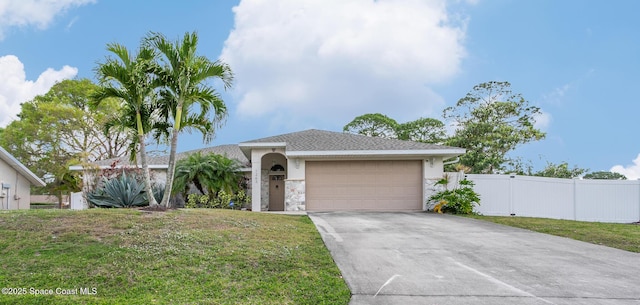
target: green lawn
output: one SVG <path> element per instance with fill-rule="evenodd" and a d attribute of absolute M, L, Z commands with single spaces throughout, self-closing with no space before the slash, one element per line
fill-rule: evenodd
<path fill-rule="evenodd" d="M 312 222 L 305 216 L 292 216 L 224 210 L 179 210 L 152 213 L 126 209 L 94 209 L 86 211 L 50 210 L 9 211 L 0 213 L 0 285 L 27 295 L 0 294 L 0 304 L 348 304 L 350 292 Z M 56 288 L 67 289 L 80 295 L 56 295 Z M 54 295 L 34 295 L 35 289 L 45 294 L 53 290 Z"/>
<path fill-rule="evenodd" d="M 518 217 L 478 216 L 468 216 L 474 218 L 515 227 L 522 228 L 543 233 L 566 237 L 595 244 L 616 248 L 633 252 L 640 252 L 640 225 L 634 224 L 601 223 L 595 222 L 588 222 L 540 218 Z"/>

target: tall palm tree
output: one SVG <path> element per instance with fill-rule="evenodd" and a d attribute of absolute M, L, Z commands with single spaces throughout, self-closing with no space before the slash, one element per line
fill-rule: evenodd
<path fill-rule="evenodd" d="M 159 84 L 155 77 L 157 54 L 154 50 L 143 45 L 137 53 L 132 56 L 125 46 L 115 43 L 107 44 L 107 50 L 116 57 L 108 57 L 104 63 L 99 63 L 96 72 L 102 86 L 93 96 L 97 104 L 107 98 L 117 98 L 123 101 L 122 113 L 106 124 L 106 132 L 111 128 L 117 127 L 123 130 L 129 130 L 134 135 L 129 150 L 132 161 L 135 161 L 138 154 L 142 164 L 146 192 L 151 206 L 158 204 L 153 195 L 145 147 L 145 138 L 153 127 L 154 103 L 157 88 Z"/>
<path fill-rule="evenodd" d="M 163 34 L 151 33 L 147 38 L 148 44 L 157 50 L 161 55 L 162 70 L 158 75 L 163 85 L 161 92 L 162 117 L 166 120 L 168 129 L 166 133 L 170 140 L 170 146 L 169 165 L 164 195 L 161 205 L 168 207 L 174 179 L 176 163 L 176 153 L 179 133 L 184 129 L 200 131 L 203 135 L 203 141 L 208 142 L 214 137 L 216 128 L 221 125 L 227 114 L 226 105 L 218 93 L 206 82 L 211 79 L 218 79 L 222 81 L 225 89 L 230 87 L 234 76 L 229 66 L 219 61 L 212 61 L 207 58 L 196 53 L 197 49 L 198 37 L 196 33 L 186 33 L 182 39 L 171 43 Z"/>

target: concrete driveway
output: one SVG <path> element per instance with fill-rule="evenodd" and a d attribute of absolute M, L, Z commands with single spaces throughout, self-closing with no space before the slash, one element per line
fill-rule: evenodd
<path fill-rule="evenodd" d="M 352 292 L 351 304 L 640 304 L 640 254 L 610 248 L 461 217 L 422 213 L 378 213 L 330 212 L 331 213 L 308 213 L 318 229 Z"/>

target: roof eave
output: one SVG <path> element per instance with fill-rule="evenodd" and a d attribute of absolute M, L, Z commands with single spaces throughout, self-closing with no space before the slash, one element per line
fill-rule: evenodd
<path fill-rule="evenodd" d="M 118 168 L 116 169 L 124 168 L 128 168 L 133 167 L 142 168 L 142 166 L 140 165 L 118 165 L 114 167 L 110 165 L 102 165 L 98 166 L 91 166 L 86 169 L 105 169 Z M 149 170 L 150 169 L 168 169 L 168 165 L 148 165 Z M 71 166 L 70 165 L 69 170 L 74 171 L 81 171 L 85 169 L 82 165 L 74 165 L 76 166 Z"/>
<path fill-rule="evenodd" d="M 251 150 L 255 148 L 286 148 L 287 144 L 286 142 L 243 142 L 238 144 L 239 147 L 245 156 L 249 160 L 251 160 Z"/>
<path fill-rule="evenodd" d="M 416 157 L 439 156 L 445 157 L 447 158 L 459 156 L 465 153 L 465 149 L 428 149 L 426 150 L 348 150 L 326 151 L 287 151 L 286 153 L 287 157 L 297 158 L 312 157 Z"/>
<path fill-rule="evenodd" d="M 0 147 L 0 155 L 2 155 L 2 159 L 10 165 L 13 168 L 29 180 L 33 185 L 42 187 L 46 186 L 46 183 L 27 168 L 20 162 L 2 147 Z"/>

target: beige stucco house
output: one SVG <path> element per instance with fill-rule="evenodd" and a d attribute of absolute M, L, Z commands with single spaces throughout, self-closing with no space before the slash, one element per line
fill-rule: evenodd
<path fill-rule="evenodd" d="M 29 209 L 31 204 L 30 199 L 30 188 L 32 185 L 37 186 L 46 186 L 45 182 L 38 177 L 3 148 L 0 146 L 0 210 L 15 209 Z"/>
<path fill-rule="evenodd" d="M 346 133 L 312 129 L 242 142 L 236 145 L 224 145 L 180 153 L 176 158 L 181 159 L 196 151 L 221 154 L 239 161 L 250 182 L 249 191 L 252 197 L 251 211 L 325 211 L 356 210 L 399 211 L 424 210 L 426 198 L 433 192 L 435 182 L 442 178 L 445 160 L 464 154 L 464 149 L 453 147 L 400 140 L 371 137 Z M 157 156 L 148 159 L 155 181 L 162 183 L 166 176 L 168 156 Z M 115 160 L 105 160 L 95 165 L 108 168 Z M 127 158 L 121 158 L 116 164 L 128 165 Z"/>

